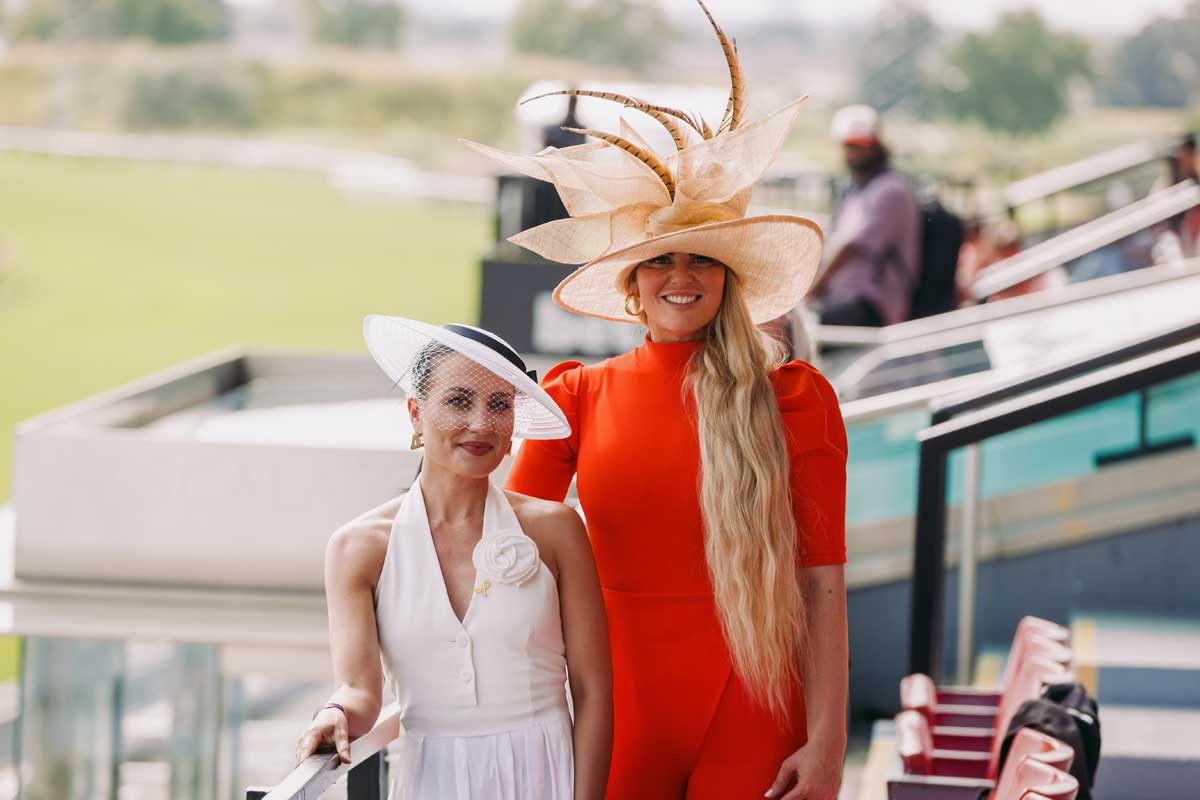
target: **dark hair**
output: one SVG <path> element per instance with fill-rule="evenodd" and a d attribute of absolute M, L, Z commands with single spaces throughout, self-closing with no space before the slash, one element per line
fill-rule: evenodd
<path fill-rule="evenodd" d="M 447 357 L 456 354 L 455 350 L 437 341 L 430 341 L 416 355 L 410 369 L 411 384 L 414 396 L 422 400 L 427 399 L 427 388 L 434 371 Z"/>
<path fill-rule="evenodd" d="M 1180 150 L 1189 150 L 1194 152 L 1196 148 L 1196 139 L 1194 133 L 1189 133 L 1184 135 L 1180 143 Z"/>

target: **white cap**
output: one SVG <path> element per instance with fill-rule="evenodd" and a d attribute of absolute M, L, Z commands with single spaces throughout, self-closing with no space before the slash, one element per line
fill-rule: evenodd
<path fill-rule="evenodd" d="M 864 105 L 851 105 L 838 110 L 833 117 L 831 125 L 831 132 L 834 139 L 840 143 L 863 144 L 875 144 L 879 139 L 881 121 L 878 113 L 871 107 Z"/>

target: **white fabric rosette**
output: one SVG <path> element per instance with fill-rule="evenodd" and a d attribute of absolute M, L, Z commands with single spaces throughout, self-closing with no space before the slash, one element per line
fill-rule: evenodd
<path fill-rule="evenodd" d="M 483 538 L 473 552 L 473 563 L 480 577 L 488 579 L 497 584 L 511 584 L 519 587 L 532 578 L 537 572 L 539 565 L 539 553 L 536 543 L 522 532 L 514 530 L 500 530 L 494 535 Z"/>

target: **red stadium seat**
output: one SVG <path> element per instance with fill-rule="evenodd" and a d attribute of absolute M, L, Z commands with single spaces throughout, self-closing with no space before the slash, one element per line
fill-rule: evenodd
<path fill-rule="evenodd" d="M 1060 740 L 1035 730 L 1025 728 L 1020 730 L 1014 739 L 1006 760 L 1006 767 L 1000 775 L 993 798 L 1013 798 L 1017 800 L 1020 796 L 1017 783 L 1020 771 L 1009 767 L 1022 762 L 1027 756 L 1064 772 L 1069 772 L 1075 753 L 1070 746 Z"/>
<path fill-rule="evenodd" d="M 1079 788 L 1077 780 L 1068 773 L 1039 760 L 1033 756 L 1026 756 L 1019 761 L 1010 761 L 1006 763 L 1005 775 L 991 796 L 991 800 L 1026 800 L 1031 792 L 1051 800 L 1075 800 Z"/>
<path fill-rule="evenodd" d="M 1022 703 L 1037 698 L 1046 682 L 1061 679 L 1064 674 L 1061 664 L 1031 655 L 1014 675 L 1008 688 L 990 720 L 992 727 L 960 727 L 930 724 L 927 704 L 923 710 L 907 709 L 896 717 L 898 751 L 907 774 L 994 779 L 1004 734 L 1011 719 Z M 932 683 L 926 676 L 908 676 L 911 699 L 930 691 Z M 1036 742 L 1029 742 L 1030 752 L 1052 752 L 1061 757 L 1060 751 L 1035 746 Z M 945 718 L 939 708 L 933 715 L 935 721 Z"/>

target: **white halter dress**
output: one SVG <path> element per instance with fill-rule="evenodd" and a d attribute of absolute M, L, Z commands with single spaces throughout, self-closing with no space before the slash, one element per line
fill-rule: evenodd
<path fill-rule="evenodd" d="M 419 480 L 414 483 L 395 518 L 375 597 L 378 632 L 385 675 L 394 689 L 403 716 L 399 755 L 391 770 L 389 798 L 399 800 L 571 800 L 573 793 L 572 728 L 566 700 L 566 659 L 555 578 L 540 559 L 535 542 L 524 533 L 503 491 L 490 484 L 486 501 L 482 537 L 472 556 L 477 570 L 474 593 L 461 623 L 452 608 L 436 554 Z"/>

